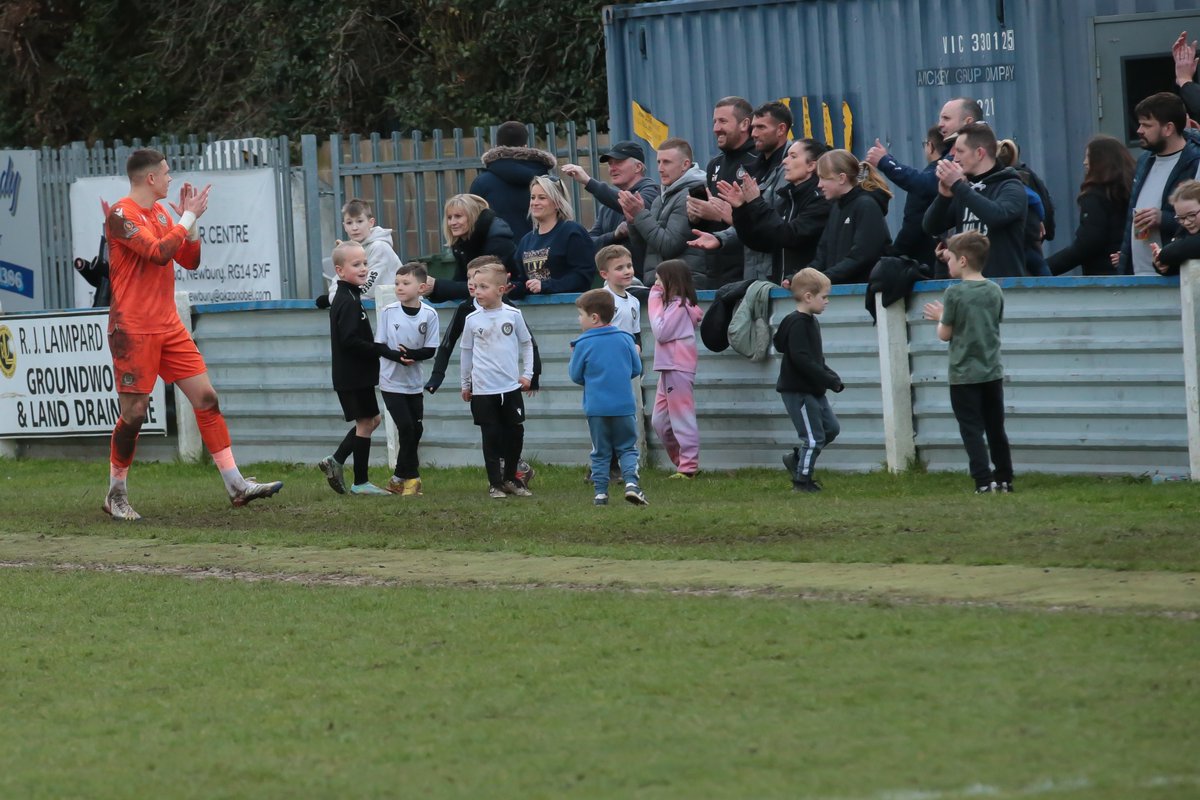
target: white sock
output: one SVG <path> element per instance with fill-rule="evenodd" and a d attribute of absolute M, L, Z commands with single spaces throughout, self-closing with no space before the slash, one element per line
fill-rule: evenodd
<path fill-rule="evenodd" d="M 109 490 L 111 493 L 114 489 L 118 489 L 123 492 L 127 492 L 127 484 L 126 479 L 110 476 L 110 485 Z"/>
<path fill-rule="evenodd" d="M 247 486 L 247 482 L 237 467 L 226 470 L 220 470 L 220 474 L 230 496 L 243 489 Z"/>

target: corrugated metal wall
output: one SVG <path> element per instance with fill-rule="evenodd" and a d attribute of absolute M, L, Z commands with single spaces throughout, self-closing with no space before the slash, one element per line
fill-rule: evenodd
<path fill-rule="evenodd" d="M 998 133 L 1021 143 L 1023 159 L 1044 177 L 1061 213 L 1064 233 L 1048 252 L 1068 238 L 1075 219 L 1073 200 L 1082 177 L 1083 147 L 1095 129 L 1096 80 L 1090 19 L 1097 16 L 1173 11 L 1197 12 L 1196 0 L 779 0 L 677 0 L 605 8 L 611 127 L 614 138 L 632 137 L 631 102 L 638 102 L 694 146 L 700 164 L 716 153 L 711 132 L 712 102 L 725 95 L 740 95 L 757 104 L 776 98 L 792 98 L 792 111 L 801 119 L 803 98 L 808 98 L 816 138 L 825 139 L 820 121 L 822 101 L 830 105 L 836 146 L 844 146 L 840 105 L 847 103 L 853 116 L 852 150 L 861 157 L 878 136 L 903 163 L 922 164 L 921 142 L 946 99 L 963 94 L 986 99 L 985 110 Z M 1011 63 L 1013 80 L 985 81 L 964 85 L 918 86 L 917 70 Z M 902 202 L 892 205 L 891 227 L 898 230 Z M 957 52 L 957 37 L 965 34 L 966 53 Z M 972 53 L 972 34 L 981 50 Z"/>
<path fill-rule="evenodd" d="M 1186 472 L 1188 463 L 1178 280 L 1149 278 L 1006 280 L 1006 316 L 1003 330 L 1008 428 L 1018 469 L 1062 473 Z M 332 450 L 347 430 L 329 380 L 327 315 L 303 302 L 275 302 L 239 311 L 215 306 L 197 308 L 195 334 L 222 400 L 240 461 L 277 460 L 312 463 Z M 704 470 L 752 466 L 774 467 L 797 439 L 774 389 L 778 356 L 756 364 L 730 352 L 715 355 L 701 348 L 697 387 Z M 838 287 L 821 323 L 827 358 L 849 387 L 831 400 L 843 424 L 843 434 L 821 459 L 825 468 L 849 470 L 874 470 L 885 462 L 877 334 L 864 308 L 863 286 Z M 573 298 L 538 298 L 522 306 L 544 357 L 543 391 L 528 401 L 526 455 L 547 462 L 584 465 L 590 448 L 578 390 L 567 378 L 568 342 L 578 335 Z M 965 471 L 965 458 L 950 408 L 946 384 L 946 345 L 936 341 L 932 325 L 919 320 L 921 304 L 941 293 L 944 283 L 919 284 L 909 310 L 918 456 L 933 468 Z M 427 400 L 423 463 L 480 465 L 478 432 L 457 393 L 457 358 L 442 391 Z M 777 290 L 771 318 L 775 324 L 794 306 Z M 380 430 L 373 453 L 376 464 L 386 462 L 385 440 Z M 653 433 L 649 435 L 651 462 L 665 463 Z M 643 389 L 649 414 L 655 382 L 652 372 Z M 644 363 L 651 370 L 653 346 L 647 329 Z M 440 309 L 446 322 L 452 309 Z"/>

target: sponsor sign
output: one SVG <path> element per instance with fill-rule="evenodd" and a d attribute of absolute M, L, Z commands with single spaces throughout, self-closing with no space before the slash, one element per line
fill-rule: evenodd
<path fill-rule="evenodd" d="M 39 182 L 37 152 L 29 150 L 0 150 L 0 304 L 6 312 L 39 310 L 45 307 L 38 192 Z"/>
<path fill-rule="evenodd" d="M 197 223 L 202 244 L 200 267 L 190 271 L 175 265 L 176 290 L 188 292 L 190 304 L 282 299 L 277 207 L 275 187 L 276 173 L 272 168 L 172 174 L 170 194 L 161 204 L 176 219 L 169 203 L 178 201 L 179 189 L 186 180 L 199 188 L 212 183 L 208 208 Z M 73 256 L 90 260 L 95 257 L 104 227 L 100 201 L 114 203 L 129 193 L 129 183 L 125 177 L 78 178 L 72 185 L 70 192 Z M 75 274 L 75 306 L 91 307 L 95 290 L 81 277 Z"/>
<path fill-rule="evenodd" d="M 27 438 L 61 436 L 109 435 L 120 414 L 118 397 L 106 332 L 107 312 L 98 311 L 49 316 L 0 316 L 0 438 Z M 160 377 L 151 393 L 148 414 L 141 433 L 166 434 L 165 387 Z"/>

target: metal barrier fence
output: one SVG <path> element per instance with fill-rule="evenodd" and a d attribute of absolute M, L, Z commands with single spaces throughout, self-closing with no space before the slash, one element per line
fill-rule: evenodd
<path fill-rule="evenodd" d="M 41 148 L 39 155 L 39 208 L 42 222 L 41 237 L 47 308 L 68 308 L 73 306 L 73 260 L 77 253 L 72 252 L 72 218 L 70 204 L 70 187 L 78 178 L 125 175 L 125 162 L 134 149 L 149 147 L 163 151 L 173 172 L 253 169 L 271 166 L 275 171 L 280 255 L 284 296 L 295 296 L 296 261 L 293 231 L 291 181 L 291 157 L 288 137 L 217 140 L 212 135 L 203 139 L 194 135 L 181 140 L 177 137 L 153 138 L 145 142 L 136 138 L 127 144 L 117 139 L 109 145 L 98 141 L 91 147 L 80 141 L 60 148 Z"/>
<path fill-rule="evenodd" d="M 147 141 L 77 142 L 58 148 L 43 148 L 39 151 L 41 235 L 47 308 L 72 308 L 73 258 L 79 254 L 72 250 L 71 184 L 81 177 L 122 176 L 129 153 L 145 145 L 163 151 L 173 171 L 241 170 L 268 166 L 275 170 L 283 299 L 305 297 L 322 285 L 321 264 L 335 239 L 343 237 L 339 209 L 352 196 L 374 201 L 378 225 L 394 229 L 397 254 L 404 260 L 438 254 L 444 249 L 441 230 L 442 210 L 448 196 L 465 192 L 482 168 L 481 156 L 496 140 L 497 128 L 475 128 L 468 136 L 462 130 L 402 133 L 318 137 L 309 133 L 300 137 L 301 166 L 293 167 L 293 142 L 287 137 L 217 140 L 214 136 L 156 137 Z M 583 123 L 529 125 L 530 145 L 552 152 L 562 163 L 582 163 L 593 176 L 600 172 L 599 157 L 608 140 L 594 119 Z M 595 216 L 595 201 L 574 181 L 566 182 L 580 223 L 589 227 Z M 293 209 L 293 180 L 297 185 L 300 208 Z"/>
<path fill-rule="evenodd" d="M 319 226 L 316 215 L 309 213 L 305 238 L 311 285 L 321 286 L 321 263 L 336 239 L 343 237 L 339 210 L 348 199 L 356 197 L 372 201 L 378 225 L 394 230 L 397 253 L 402 261 L 439 253 L 445 248 L 441 227 L 443 206 L 451 195 L 465 193 L 482 167 L 481 156 L 496 143 L 497 128 L 475 128 L 469 136 L 455 128 L 448 137 L 436 129 L 429 137 L 419 131 L 385 137 L 379 134 L 342 136 L 336 134 L 321 142 L 316 135 L 301 136 L 301 159 L 303 164 L 305 209 L 322 208 Z M 607 142 L 607 134 L 600 134 L 596 120 L 588 120 L 584 125 L 547 123 L 540 131 L 528 125 L 530 146 L 552 152 L 561 163 L 580 163 L 593 175 L 599 174 L 601 149 Z M 595 202 L 577 182 L 566 182 L 578 221 L 587 228 L 595 218 Z"/>

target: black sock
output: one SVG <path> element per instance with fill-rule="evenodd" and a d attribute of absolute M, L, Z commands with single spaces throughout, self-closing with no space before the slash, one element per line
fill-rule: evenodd
<path fill-rule="evenodd" d="M 353 452 L 354 442 L 356 438 L 356 428 L 352 427 L 341 442 L 333 455 L 334 460 L 343 465 Z"/>
<path fill-rule="evenodd" d="M 371 444 L 371 439 L 367 437 L 361 437 L 355 436 L 353 440 L 354 474 L 354 484 L 359 485 L 367 483 L 369 479 L 368 470 L 369 456 Z"/>

